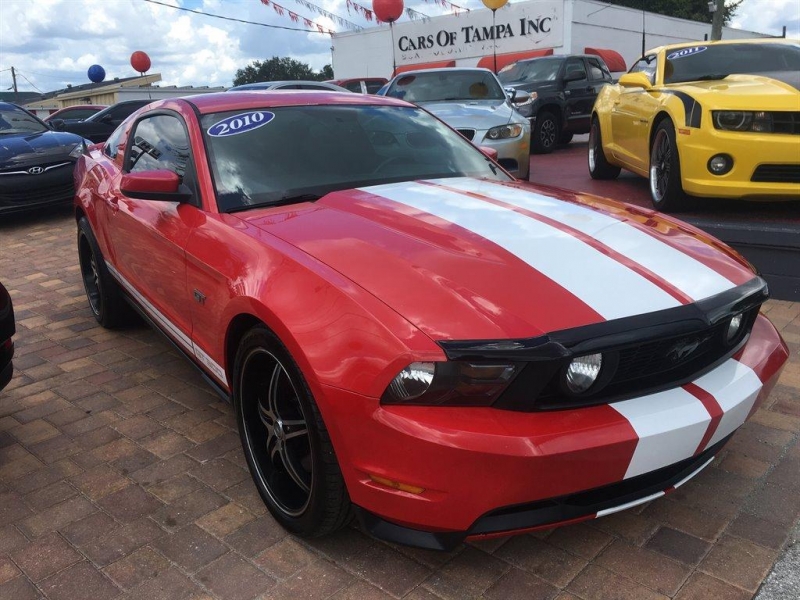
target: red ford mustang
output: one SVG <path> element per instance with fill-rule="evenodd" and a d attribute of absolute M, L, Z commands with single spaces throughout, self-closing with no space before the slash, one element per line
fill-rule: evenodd
<path fill-rule="evenodd" d="M 75 168 L 79 261 L 90 307 L 100 323 L 111 328 L 127 319 L 132 306 L 170 339 L 235 406 L 245 454 L 259 492 L 275 518 L 290 531 L 311 537 L 341 528 L 354 512 L 366 530 L 383 539 L 429 548 L 451 548 L 467 538 L 496 535 L 606 515 L 667 494 L 701 470 L 770 392 L 787 357 L 787 347 L 759 308 L 767 297 L 766 285 L 736 253 L 693 228 L 653 212 L 592 197 L 518 183 L 478 149 L 423 110 L 401 101 L 377 97 L 307 92 L 213 94 L 154 103 L 129 117 L 103 146 L 92 147 Z"/>

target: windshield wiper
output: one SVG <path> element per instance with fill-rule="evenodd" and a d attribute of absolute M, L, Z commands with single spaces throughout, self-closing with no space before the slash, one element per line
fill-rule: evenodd
<path fill-rule="evenodd" d="M 306 193 L 283 197 L 276 200 L 243 205 L 230 208 L 224 212 L 231 213 L 249 210 L 255 208 L 264 208 L 294 204 L 306 202 L 312 202 L 318 200 L 323 195 L 311 193 Z"/>

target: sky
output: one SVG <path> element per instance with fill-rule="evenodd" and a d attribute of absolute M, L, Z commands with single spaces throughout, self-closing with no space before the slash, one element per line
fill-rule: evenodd
<path fill-rule="evenodd" d="M 256 60 L 263 60 L 276 56 L 288 56 L 309 64 L 316 70 L 331 62 L 330 37 L 323 34 L 281 30 L 203 16 L 142 0 L 0 0 L 0 91 L 12 87 L 11 66 L 16 70 L 19 91 L 48 91 L 89 82 L 86 70 L 93 64 L 103 65 L 108 79 L 136 76 L 129 62 L 131 53 L 139 49 L 147 52 L 152 62 L 151 73 L 162 73 L 161 85 L 230 86 L 237 70 Z M 787 26 L 789 37 L 800 38 L 800 2 L 796 0 L 744 0 L 730 25 L 752 31 L 780 35 L 782 26 Z M 243 20 L 287 27 L 304 27 L 257 0 L 157 0 L 163 3 Z M 327 11 L 364 27 L 376 26 L 354 10 L 348 10 L 347 0 L 278 0 L 279 5 L 336 31 L 348 29 L 302 5 L 311 2 Z M 431 17 L 450 12 L 434 0 L 406 0 L 407 6 Z M 473 9 L 484 8 L 480 0 L 455 0 L 456 4 Z M 373 0 L 358 0 L 359 4 L 371 8 Z"/>

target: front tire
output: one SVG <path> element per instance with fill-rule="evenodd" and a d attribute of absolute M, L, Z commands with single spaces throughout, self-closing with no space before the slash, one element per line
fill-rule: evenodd
<path fill-rule="evenodd" d="M 605 180 L 614 179 L 618 177 L 621 171 L 620 167 L 613 165 L 608 162 L 604 153 L 599 121 L 595 118 L 592 122 L 590 133 L 588 148 L 588 166 L 591 178 L 598 180 Z"/>
<path fill-rule="evenodd" d="M 81 217 L 78 222 L 78 232 L 77 239 L 80 270 L 90 309 L 100 325 L 106 328 L 116 328 L 127 324 L 131 321 L 132 311 L 124 299 L 121 290 L 109 271 L 86 217 Z"/>
<path fill-rule="evenodd" d="M 345 526 L 351 518 L 350 499 L 328 433 L 313 397 L 299 369 L 283 345 L 274 334 L 262 325 L 250 330 L 242 339 L 235 359 L 233 389 L 237 420 L 245 456 L 258 492 L 274 518 L 287 530 L 302 537 L 316 537 L 331 533 Z"/>
<path fill-rule="evenodd" d="M 560 135 L 560 129 L 558 119 L 551 113 L 547 111 L 543 111 L 538 114 L 532 135 L 531 144 L 532 152 L 536 154 L 544 154 L 551 153 L 557 145 Z"/>
<path fill-rule="evenodd" d="M 674 127 L 670 120 L 664 119 L 656 128 L 651 149 L 649 179 L 652 202 L 657 211 L 670 212 L 680 209 L 685 203 L 686 197 L 682 187 L 679 158 Z"/>

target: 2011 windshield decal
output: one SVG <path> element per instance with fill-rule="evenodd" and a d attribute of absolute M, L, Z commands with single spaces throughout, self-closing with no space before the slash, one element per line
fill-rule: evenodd
<path fill-rule="evenodd" d="M 207 132 L 210 137 L 223 137 L 245 133 L 266 125 L 274 119 L 274 113 L 267 111 L 252 111 L 231 116 L 219 121 L 208 128 Z"/>
<path fill-rule="evenodd" d="M 685 57 L 705 51 L 709 47 L 705 46 L 696 46 L 694 47 L 683 48 L 681 49 L 670 53 L 667 57 L 668 60 L 674 60 Z"/>

